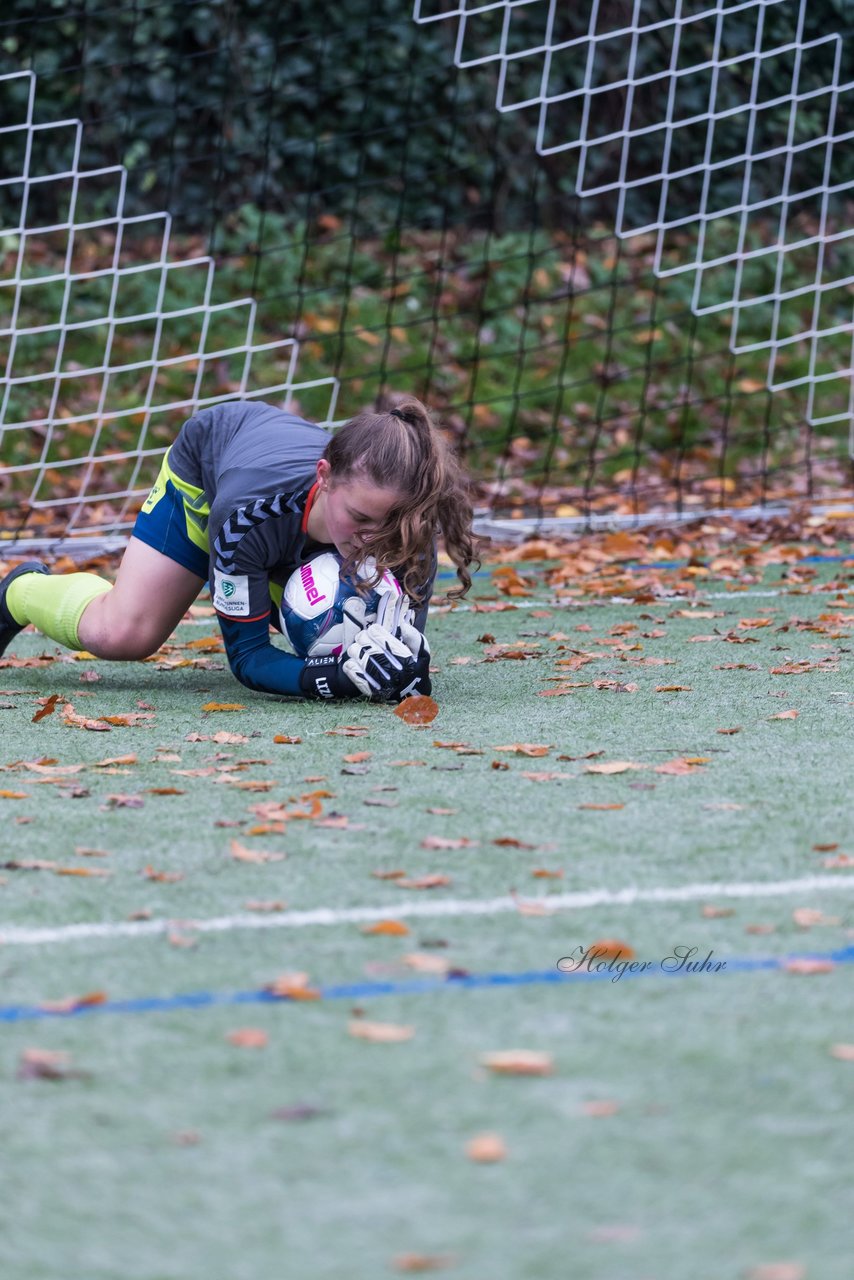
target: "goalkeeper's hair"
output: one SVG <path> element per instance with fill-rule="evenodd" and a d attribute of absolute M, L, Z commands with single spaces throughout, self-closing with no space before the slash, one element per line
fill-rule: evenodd
<path fill-rule="evenodd" d="M 330 467 L 332 485 L 354 479 L 403 492 L 405 498 L 391 510 L 383 528 L 362 537 L 359 551 L 345 563 L 341 573 L 350 573 L 364 556 L 374 556 L 378 566 L 377 578 L 384 567 L 396 568 L 406 593 L 418 601 L 426 570 L 432 562 L 437 534 L 441 532 L 446 552 L 454 564 L 461 585 L 448 594 L 459 597 L 465 595 L 472 583 L 470 566 L 479 567 L 472 531 L 472 507 L 467 479 L 456 456 L 420 401 L 410 397 L 384 412 L 362 412 L 336 431 L 324 453 Z"/>

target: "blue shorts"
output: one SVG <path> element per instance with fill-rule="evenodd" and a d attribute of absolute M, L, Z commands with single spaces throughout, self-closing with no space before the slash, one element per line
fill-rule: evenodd
<path fill-rule="evenodd" d="M 132 536 L 145 543 L 204 580 L 209 577 L 209 549 L 206 529 L 208 510 L 204 494 L 174 475 L 168 466 L 168 452 L 156 481 L 136 519 Z"/>

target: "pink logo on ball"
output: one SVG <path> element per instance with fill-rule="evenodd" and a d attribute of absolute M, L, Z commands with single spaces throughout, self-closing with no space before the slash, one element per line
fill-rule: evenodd
<path fill-rule="evenodd" d="M 300 575 L 303 587 L 306 593 L 307 602 L 311 605 L 318 603 L 326 598 L 325 594 L 320 593 L 314 581 L 311 565 L 310 563 L 300 567 Z"/>

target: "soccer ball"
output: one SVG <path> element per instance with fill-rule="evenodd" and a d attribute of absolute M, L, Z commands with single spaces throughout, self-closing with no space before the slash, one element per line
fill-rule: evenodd
<path fill-rule="evenodd" d="M 343 607 L 349 599 L 359 594 L 353 581 L 339 577 L 343 558 L 332 552 L 325 552 L 296 569 L 285 584 L 280 611 L 282 631 L 296 653 L 302 657 L 338 656 L 342 652 L 345 630 Z M 375 620 L 381 595 L 391 592 L 401 595 L 400 585 L 389 571 L 385 571 L 378 585 L 363 597 L 366 610 L 366 626 Z M 358 578 L 371 577 L 374 571 L 374 561 L 368 560 L 359 569 Z"/>

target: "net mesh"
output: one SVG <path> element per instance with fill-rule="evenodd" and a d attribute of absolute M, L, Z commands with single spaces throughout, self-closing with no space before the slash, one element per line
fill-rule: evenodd
<path fill-rule="evenodd" d="M 167 445 L 195 408 L 228 398 L 263 397 L 332 426 L 368 405 L 383 406 L 412 391 L 426 400 L 467 459 L 484 513 L 586 522 L 758 505 L 837 490 L 852 412 L 851 91 L 849 42 L 799 0 L 747 0 L 739 4 L 584 3 L 571 9 L 550 0 L 471 4 L 351 0 L 321 22 L 299 3 L 286 33 L 271 26 L 242 30 L 235 3 L 124 3 L 108 10 L 90 0 L 65 13 L 0 20 L 0 536 L 17 547 L 41 538 L 126 536 Z M 151 52 L 151 36 L 180 12 L 180 40 Z M 67 58 L 54 55 L 60 22 Z M 193 23 L 218 21 L 201 39 Z"/>

